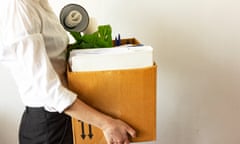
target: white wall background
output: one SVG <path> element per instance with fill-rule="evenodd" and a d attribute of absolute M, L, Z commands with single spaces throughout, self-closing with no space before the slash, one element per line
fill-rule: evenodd
<path fill-rule="evenodd" d="M 145 44 L 153 45 L 154 51 L 154 58 L 158 66 L 158 83 L 157 112 L 158 120 L 157 127 L 158 131 L 157 136 L 157 142 L 149 142 L 158 144 L 240 144 L 240 73 L 240 1 L 236 0 L 151 0 L 144 1 L 136 0 L 71 0 L 50 0 L 57 14 L 65 4 L 72 2 L 80 4 L 86 8 L 90 15 L 96 17 L 100 24 L 111 24 L 113 31 L 113 36 L 119 32 L 125 37 L 130 37 L 134 36 Z M 0 89 L 1 93 L 0 114 L 0 144 L 13 144 L 17 143 L 17 130 L 23 107 L 19 98 L 14 82 L 8 72 L 4 67 L 0 67 Z"/>

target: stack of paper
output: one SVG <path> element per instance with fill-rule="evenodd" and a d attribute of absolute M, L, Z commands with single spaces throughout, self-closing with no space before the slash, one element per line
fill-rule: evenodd
<path fill-rule="evenodd" d="M 69 63 L 73 72 L 82 71 L 91 71 L 110 70 L 128 69 L 133 68 L 139 68 L 151 66 L 153 65 L 153 48 L 150 46 L 138 46 L 134 47 L 130 46 L 126 46 L 124 47 L 108 48 L 86 49 L 81 49 L 73 50 L 70 52 Z"/>

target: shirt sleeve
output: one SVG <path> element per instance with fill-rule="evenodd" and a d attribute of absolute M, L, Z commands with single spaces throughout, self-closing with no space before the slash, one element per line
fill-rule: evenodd
<path fill-rule="evenodd" d="M 21 90 L 25 90 L 23 93 L 27 94 L 23 98 L 24 101 L 30 104 L 37 100 L 41 101 L 44 106 L 57 111 L 61 112 L 69 106 L 74 102 L 76 98 L 76 94 L 70 91 L 62 85 L 61 81 L 58 75 L 55 71 L 50 61 L 46 51 L 43 38 L 41 34 L 34 34 L 23 38 L 17 42 L 15 49 L 17 58 L 17 62 L 19 66 L 18 72 L 21 72 L 21 74 L 17 79 L 21 86 Z M 33 92 L 29 92 L 29 96 L 28 97 L 27 88 Z"/>
<path fill-rule="evenodd" d="M 76 100 L 77 95 L 63 86 L 60 79 L 58 75 L 54 69 L 51 63 L 47 53 L 43 36 L 41 32 L 42 27 L 41 23 L 41 19 L 35 9 L 30 5 L 22 3 L 21 4 L 19 0 L 14 2 L 18 2 L 17 7 L 13 4 L 6 11 L 8 16 L 3 19 L 4 23 L 3 27 L 0 31 L 5 33 L 5 37 L 2 37 L 1 44 L 2 45 L 1 52 L 1 60 L 11 71 L 19 89 L 21 98 L 24 104 L 30 106 L 43 106 L 61 113 L 68 107 Z"/>
<path fill-rule="evenodd" d="M 61 112 L 74 102 L 76 98 L 76 94 L 75 94 L 67 89 L 63 86 L 60 79 L 58 75 L 55 71 L 50 61 L 46 51 L 43 38 L 41 34 L 35 34 L 28 37 L 24 38 L 22 42 L 19 42 L 20 46 L 16 52 L 17 52 L 18 60 L 22 62 L 22 68 L 26 68 L 26 76 L 29 77 L 31 82 L 32 82 L 32 86 L 34 90 L 38 90 L 38 92 L 42 93 L 43 97 L 43 101 L 46 107 L 52 108 L 58 111 L 59 112 Z M 25 47 L 21 47 L 22 44 Z"/>

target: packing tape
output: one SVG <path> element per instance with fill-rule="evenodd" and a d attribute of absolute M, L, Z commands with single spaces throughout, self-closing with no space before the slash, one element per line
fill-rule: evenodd
<path fill-rule="evenodd" d="M 87 29 L 87 28 L 89 24 L 89 16 L 87 12 L 82 6 L 75 4 L 69 4 L 65 6 L 64 6 L 61 11 L 60 14 L 60 22 L 64 28 L 65 30 L 70 31 L 78 32 L 82 32 Z"/>

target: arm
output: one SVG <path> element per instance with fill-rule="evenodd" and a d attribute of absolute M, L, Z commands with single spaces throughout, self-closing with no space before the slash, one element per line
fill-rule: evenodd
<path fill-rule="evenodd" d="M 136 133 L 134 129 L 133 129 L 128 125 L 122 121 L 117 119 L 113 119 L 113 118 L 98 111 L 97 111 L 91 107 L 82 102 L 81 100 L 77 99 L 73 104 L 64 111 L 67 114 L 75 118 L 80 120 L 85 121 L 93 125 L 94 125 L 102 130 L 106 139 L 108 143 L 108 144 L 115 143 L 113 142 L 117 143 L 117 142 L 125 144 L 129 144 L 128 135 L 132 136 L 130 137 L 135 137 Z"/>

